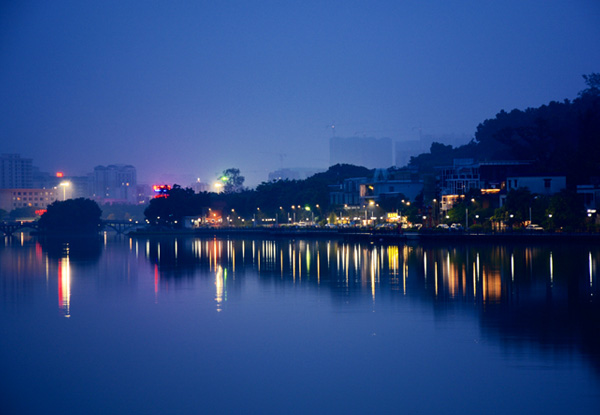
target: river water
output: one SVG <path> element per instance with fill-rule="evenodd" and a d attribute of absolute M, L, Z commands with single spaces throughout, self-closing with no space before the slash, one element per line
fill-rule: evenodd
<path fill-rule="evenodd" d="M 97 239 L 40 240 L 24 235 L 0 240 L 0 414 L 80 414 L 345 413 L 576 414 L 600 414 L 600 326 L 599 285 L 600 247 L 583 245 L 527 245 L 377 244 L 328 240 L 189 238 L 135 239 L 107 234 Z"/>

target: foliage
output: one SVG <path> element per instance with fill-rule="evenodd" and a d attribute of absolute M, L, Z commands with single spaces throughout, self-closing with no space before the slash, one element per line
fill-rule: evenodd
<path fill-rule="evenodd" d="M 586 216 L 585 208 L 582 201 L 575 192 L 565 190 L 551 198 L 547 211 L 546 227 L 551 230 L 560 229 L 570 231 L 583 230 Z"/>
<path fill-rule="evenodd" d="M 593 73 L 589 75 L 582 75 L 588 88 L 585 89 L 579 92 L 579 97 L 588 95 L 595 96 L 600 96 L 600 73 Z"/>
<path fill-rule="evenodd" d="M 31 207 L 22 207 L 20 208 L 16 208 L 9 212 L 7 219 L 11 221 L 14 221 L 28 219 L 37 218 L 35 211 L 39 208 Z"/>
<path fill-rule="evenodd" d="M 380 207 L 387 212 L 394 212 L 396 211 L 401 212 L 406 206 L 406 198 L 403 194 L 399 194 L 396 196 L 384 196 L 380 198 L 379 203 Z"/>
<path fill-rule="evenodd" d="M 236 168 L 229 168 L 224 171 L 219 179 L 223 182 L 223 188 L 225 193 L 235 193 L 243 191 L 243 184 L 245 180 L 244 176 L 240 175 L 240 170 Z"/>
<path fill-rule="evenodd" d="M 532 173 L 566 175 L 568 184 L 572 188 L 576 184 L 589 183 L 593 177 L 600 177 L 600 74 L 594 73 L 583 77 L 588 87 L 580 92 L 578 98 L 572 101 L 551 102 L 538 108 L 516 109 L 509 112 L 502 110 L 492 119 L 485 120 L 477 126 L 474 139 L 468 144 L 455 148 L 437 143 L 433 143 L 429 153 L 411 158 L 410 166 L 422 172 L 430 171 L 437 166 L 450 165 L 455 158 L 472 158 L 477 161 L 494 160 L 519 160 L 532 162 Z"/>
<path fill-rule="evenodd" d="M 144 216 L 144 210 L 147 205 L 143 205 L 121 204 L 114 203 L 112 204 L 106 204 L 101 207 L 102 211 L 102 218 L 109 220 L 143 220 Z"/>
<path fill-rule="evenodd" d="M 97 203 L 89 199 L 79 198 L 77 199 L 69 199 L 65 201 L 56 201 L 49 205 L 46 212 L 43 214 L 38 223 L 41 230 L 53 232 L 85 233 L 99 232 L 101 221 L 100 219 L 102 212 Z"/>
<path fill-rule="evenodd" d="M 203 214 L 210 201 L 210 197 L 208 193 L 202 193 L 196 194 L 193 189 L 187 188 L 184 189 L 175 184 L 168 192 L 166 197 L 160 197 L 152 199 L 147 208 L 143 211 L 145 216 L 152 224 L 182 227 L 182 220 L 184 216 L 195 216 Z"/>

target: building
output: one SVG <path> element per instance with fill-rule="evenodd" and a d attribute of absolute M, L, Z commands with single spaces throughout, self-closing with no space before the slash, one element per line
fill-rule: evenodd
<path fill-rule="evenodd" d="M 330 193 L 330 205 L 336 205 L 359 206 L 361 203 L 360 191 L 361 187 L 368 179 L 364 177 L 360 177 L 358 178 L 351 178 L 345 179 L 340 185 L 333 185 L 329 187 Z"/>
<path fill-rule="evenodd" d="M 16 188 L 11 189 L 0 189 L 0 208 L 8 212 L 15 209 L 30 207 L 40 210 L 46 209 L 48 205 L 57 200 L 63 200 L 58 194 L 61 190 L 51 189 Z"/>
<path fill-rule="evenodd" d="M 33 172 L 32 159 L 21 158 L 19 154 L 2 154 L 0 157 L 0 188 L 7 189 L 18 189 L 33 188 Z"/>
<path fill-rule="evenodd" d="M 437 177 L 439 192 L 441 199 L 440 209 L 443 213 L 450 209 L 470 191 L 475 190 L 487 195 L 494 195 L 494 201 L 489 196 L 487 200 L 491 206 L 500 206 L 500 192 L 506 193 L 507 189 L 507 176 L 526 174 L 531 170 L 531 163 L 527 161 L 504 161 L 476 162 L 472 159 L 455 159 L 452 166 L 446 166 L 437 169 Z"/>
<path fill-rule="evenodd" d="M 210 191 L 210 184 L 202 182 L 199 177 L 195 182 L 194 182 L 189 186 L 197 193 L 206 192 Z"/>
<path fill-rule="evenodd" d="M 90 198 L 92 195 L 92 180 L 90 175 L 87 176 L 73 176 L 65 178 L 62 182 L 66 182 L 69 183 L 70 191 L 70 198 Z"/>
<path fill-rule="evenodd" d="M 533 194 L 545 195 L 549 196 L 558 193 L 566 188 L 566 176 L 527 176 L 525 177 L 507 177 L 507 191 L 518 189 L 526 188 Z"/>
<path fill-rule="evenodd" d="M 591 184 L 589 185 L 577 185 L 577 194 L 582 195 L 585 208 L 589 210 L 596 210 L 600 209 L 600 184 Z"/>
<path fill-rule="evenodd" d="M 386 168 L 393 165 L 393 146 L 391 138 L 355 137 L 346 138 L 336 137 L 330 138 L 330 166 L 338 164 L 350 164 L 372 168 Z"/>
<path fill-rule="evenodd" d="M 110 165 L 106 166 L 95 166 L 91 181 L 92 195 L 95 200 L 100 203 L 123 203 L 134 204 L 138 203 L 138 195 L 136 171 L 135 167 L 130 165 Z"/>
<path fill-rule="evenodd" d="M 374 174 L 373 179 L 361 185 L 360 195 L 361 197 L 361 204 L 366 204 L 372 201 L 377 202 L 384 198 L 404 197 L 408 200 L 413 200 L 423 191 L 424 183 L 419 177 L 418 172 L 405 169 L 377 169 Z"/>
<path fill-rule="evenodd" d="M 345 179 L 340 185 L 331 185 L 329 189 L 330 195 L 330 204 L 335 205 L 353 207 L 359 207 L 368 204 L 372 201 L 377 202 L 384 198 L 404 197 L 408 200 L 413 200 L 423 191 L 424 183 L 416 171 L 405 169 L 377 169 L 372 178 L 361 177 Z"/>
<path fill-rule="evenodd" d="M 468 193 L 469 190 L 476 189 L 480 189 L 481 185 L 479 169 L 480 167 L 479 163 L 475 163 L 473 159 L 455 159 L 452 166 L 438 168 L 438 182 L 440 189 L 441 195 L 460 195 Z"/>

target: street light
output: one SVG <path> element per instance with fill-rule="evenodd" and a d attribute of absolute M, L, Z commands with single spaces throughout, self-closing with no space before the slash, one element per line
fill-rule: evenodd
<path fill-rule="evenodd" d="M 66 199 L 66 188 L 70 186 L 71 184 L 70 182 L 66 181 L 64 181 L 59 184 L 63 189 L 63 201 L 67 200 Z"/>

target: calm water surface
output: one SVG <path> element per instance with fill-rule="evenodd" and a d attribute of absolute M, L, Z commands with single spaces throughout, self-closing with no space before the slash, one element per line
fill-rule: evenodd
<path fill-rule="evenodd" d="M 382 245 L 322 240 L 195 239 L 191 238 L 133 239 L 108 235 L 96 240 L 46 241 L 23 236 L 0 240 L 0 414 L 28 414 L 349 413 L 600 414 L 600 320 L 598 268 L 600 264 L 600 248 L 582 245 Z"/>

